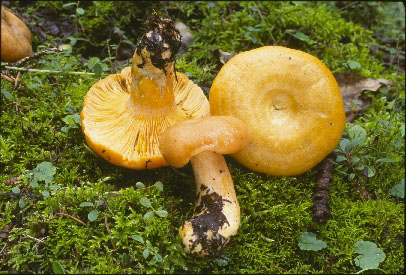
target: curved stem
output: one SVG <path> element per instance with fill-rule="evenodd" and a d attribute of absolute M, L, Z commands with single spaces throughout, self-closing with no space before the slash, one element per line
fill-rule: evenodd
<path fill-rule="evenodd" d="M 240 223 L 240 210 L 233 184 L 232 179 L 225 161 L 223 155 L 209 151 L 204 151 L 191 158 L 196 184 L 196 201 L 194 213 L 192 218 L 184 222 L 180 229 L 180 234 L 185 251 L 192 254 L 200 256 L 213 255 L 220 250 L 231 239 L 229 238 L 237 233 Z"/>

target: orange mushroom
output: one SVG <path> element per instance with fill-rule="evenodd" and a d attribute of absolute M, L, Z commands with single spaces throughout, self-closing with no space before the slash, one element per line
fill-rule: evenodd
<path fill-rule="evenodd" d="M 227 115 L 237 117 L 246 123 L 252 135 L 252 142 L 245 148 L 231 155 L 238 161 L 252 170 L 277 176 L 290 176 L 300 174 L 313 167 L 334 150 L 340 140 L 345 124 L 344 104 L 335 78 L 326 66 L 317 58 L 301 51 L 278 46 L 267 46 L 240 53 L 233 57 L 221 68 L 212 85 L 209 96 L 211 115 Z"/>
<path fill-rule="evenodd" d="M 144 34 L 137 46 L 132 61 L 132 66 L 123 69 L 120 74 L 111 75 L 99 81 L 91 87 L 86 96 L 81 114 L 82 130 L 90 148 L 105 159 L 116 165 L 134 169 L 149 169 L 167 165 L 158 148 L 158 139 L 164 130 L 179 121 L 187 119 L 203 117 L 209 115 L 209 106 L 208 101 L 202 90 L 183 74 L 176 72 L 174 66 L 175 56 L 181 44 L 180 36 L 173 23 L 170 19 L 161 19 L 154 13 L 149 22 L 152 30 Z"/>
<path fill-rule="evenodd" d="M 185 251 L 198 256 L 214 255 L 237 233 L 240 223 L 240 210 L 229 169 L 222 154 L 227 154 L 235 152 L 247 146 L 250 141 L 249 133 L 245 123 L 235 117 L 227 116 L 211 116 L 203 118 L 183 121 L 168 128 L 161 137 L 159 149 L 170 165 L 180 168 L 190 161 L 194 172 L 196 184 L 196 200 L 193 217 L 183 223 L 179 231 Z"/>
<path fill-rule="evenodd" d="M 32 44 L 31 35 L 30 31 L 25 23 L 2 5 L 1 10 L 1 56 L 2 60 L 9 62 L 15 62 L 19 60 L 32 54 Z"/>

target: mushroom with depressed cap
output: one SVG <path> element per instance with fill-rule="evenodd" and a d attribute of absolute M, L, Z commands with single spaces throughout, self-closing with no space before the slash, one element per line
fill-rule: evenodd
<path fill-rule="evenodd" d="M 251 143 L 244 149 L 231 155 L 239 162 L 252 170 L 277 176 L 290 176 L 300 174 L 313 167 L 334 150 L 340 140 L 345 124 L 344 104 L 335 78 L 326 66 L 317 58 L 301 51 L 279 46 L 267 46 L 240 53 L 233 57 L 223 66 L 213 82 L 209 98 L 211 115 L 227 115 L 236 117 L 244 121 L 249 128 L 253 138 Z"/>
<path fill-rule="evenodd" d="M 211 116 L 203 118 L 188 120 L 177 123 L 166 130 L 161 137 L 159 147 L 162 154 L 169 164 L 175 167 L 182 167 L 190 161 L 195 175 L 197 199 L 195 205 L 193 217 L 183 223 L 179 231 L 185 251 L 198 256 L 214 255 L 237 233 L 240 222 L 240 210 L 233 184 L 227 165 L 222 154 L 229 154 L 240 150 L 249 144 L 250 136 L 246 125 L 239 119 L 229 116 Z"/>
<path fill-rule="evenodd" d="M 9 62 L 15 62 L 19 60 L 32 54 L 32 44 L 31 35 L 30 31 L 25 23 L 2 5 L 1 10 L 1 56 L 2 60 Z"/>
<path fill-rule="evenodd" d="M 158 148 L 158 138 L 165 129 L 179 121 L 187 119 L 202 117 L 209 115 L 209 106 L 208 101 L 202 90 L 184 75 L 175 71 L 174 64 L 175 56 L 181 45 L 180 36 L 173 23 L 170 19 L 161 19 L 154 13 L 149 20 L 150 31 L 143 35 L 136 48 L 132 61 L 132 66 L 123 69 L 120 74 L 111 75 L 99 81 L 91 87 L 86 96 L 81 114 L 82 129 L 87 143 L 93 151 L 113 164 L 134 169 L 149 169 L 167 165 Z"/>

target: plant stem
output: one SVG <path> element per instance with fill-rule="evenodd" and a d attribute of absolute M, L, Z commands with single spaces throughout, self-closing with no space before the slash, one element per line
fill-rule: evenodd
<path fill-rule="evenodd" d="M 251 2 L 254 4 L 261 18 L 261 19 L 263 22 L 270 36 L 274 42 L 275 46 L 277 44 L 276 40 L 272 34 L 271 31 L 268 26 L 262 15 L 262 14 L 255 2 L 256 1 Z"/>
<path fill-rule="evenodd" d="M 95 73 L 85 72 L 68 71 L 52 70 L 51 70 L 31 69 L 22 67 L 21 68 L 19 67 L 5 66 L 4 68 L 6 69 L 18 71 L 36 72 L 41 73 L 64 73 L 78 75 L 95 75 Z M 106 76 L 109 74 L 103 73 L 102 72 L 101 76 Z"/>

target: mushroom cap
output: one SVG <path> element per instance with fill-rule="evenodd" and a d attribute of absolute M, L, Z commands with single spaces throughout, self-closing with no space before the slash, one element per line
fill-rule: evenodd
<path fill-rule="evenodd" d="M 10 62 L 14 62 L 19 60 L 32 54 L 32 44 L 31 35 L 30 31 L 25 23 L 2 5 L 1 10 L 1 58 L 5 61 Z"/>
<path fill-rule="evenodd" d="M 131 67 L 126 67 L 118 74 L 110 75 L 94 84 L 87 93 L 81 115 L 82 129 L 87 143 L 93 151 L 115 165 L 141 170 L 154 168 L 167 165 L 158 148 L 158 139 L 163 131 L 176 122 L 186 119 L 208 116 L 209 112 L 209 106 L 208 101 L 202 90 L 184 75 L 178 72 L 176 73 L 177 81 L 168 78 L 168 81 L 173 81 L 173 96 L 176 104 L 174 110 L 169 107 L 165 109 L 165 98 L 160 98 L 159 89 L 153 81 L 146 78 L 142 80 L 145 84 L 158 91 L 154 96 L 145 99 L 146 108 L 138 105 L 131 97 L 130 91 L 132 86 Z M 157 105 L 160 109 L 154 109 Z"/>
<path fill-rule="evenodd" d="M 159 149 L 166 160 L 170 165 L 178 168 L 187 164 L 191 157 L 205 151 L 213 151 L 220 154 L 228 154 L 236 152 L 248 145 L 251 140 L 247 126 L 239 119 L 229 116 L 209 116 L 202 118 L 182 121 L 167 129 L 163 134 L 160 140 Z"/>
<path fill-rule="evenodd" d="M 252 170 L 277 176 L 287 176 L 298 175 L 312 168 L 330 153 L 337 146 L 344 128 L 345 121 L 344 106 L 338 85 L 334 77 L 327 67 L 317 58 L 301 51 L 278 46 L 266 46 L 238 54 L 230 59 L 221 69 L 214 81 L 211 88 L 209 100 L 212 115 L 227 115 L 234 116 L 244 121 L 248 126 L 252 135 L 252 142 L 244 149 L 231 155 L 240 163 Z"/>

